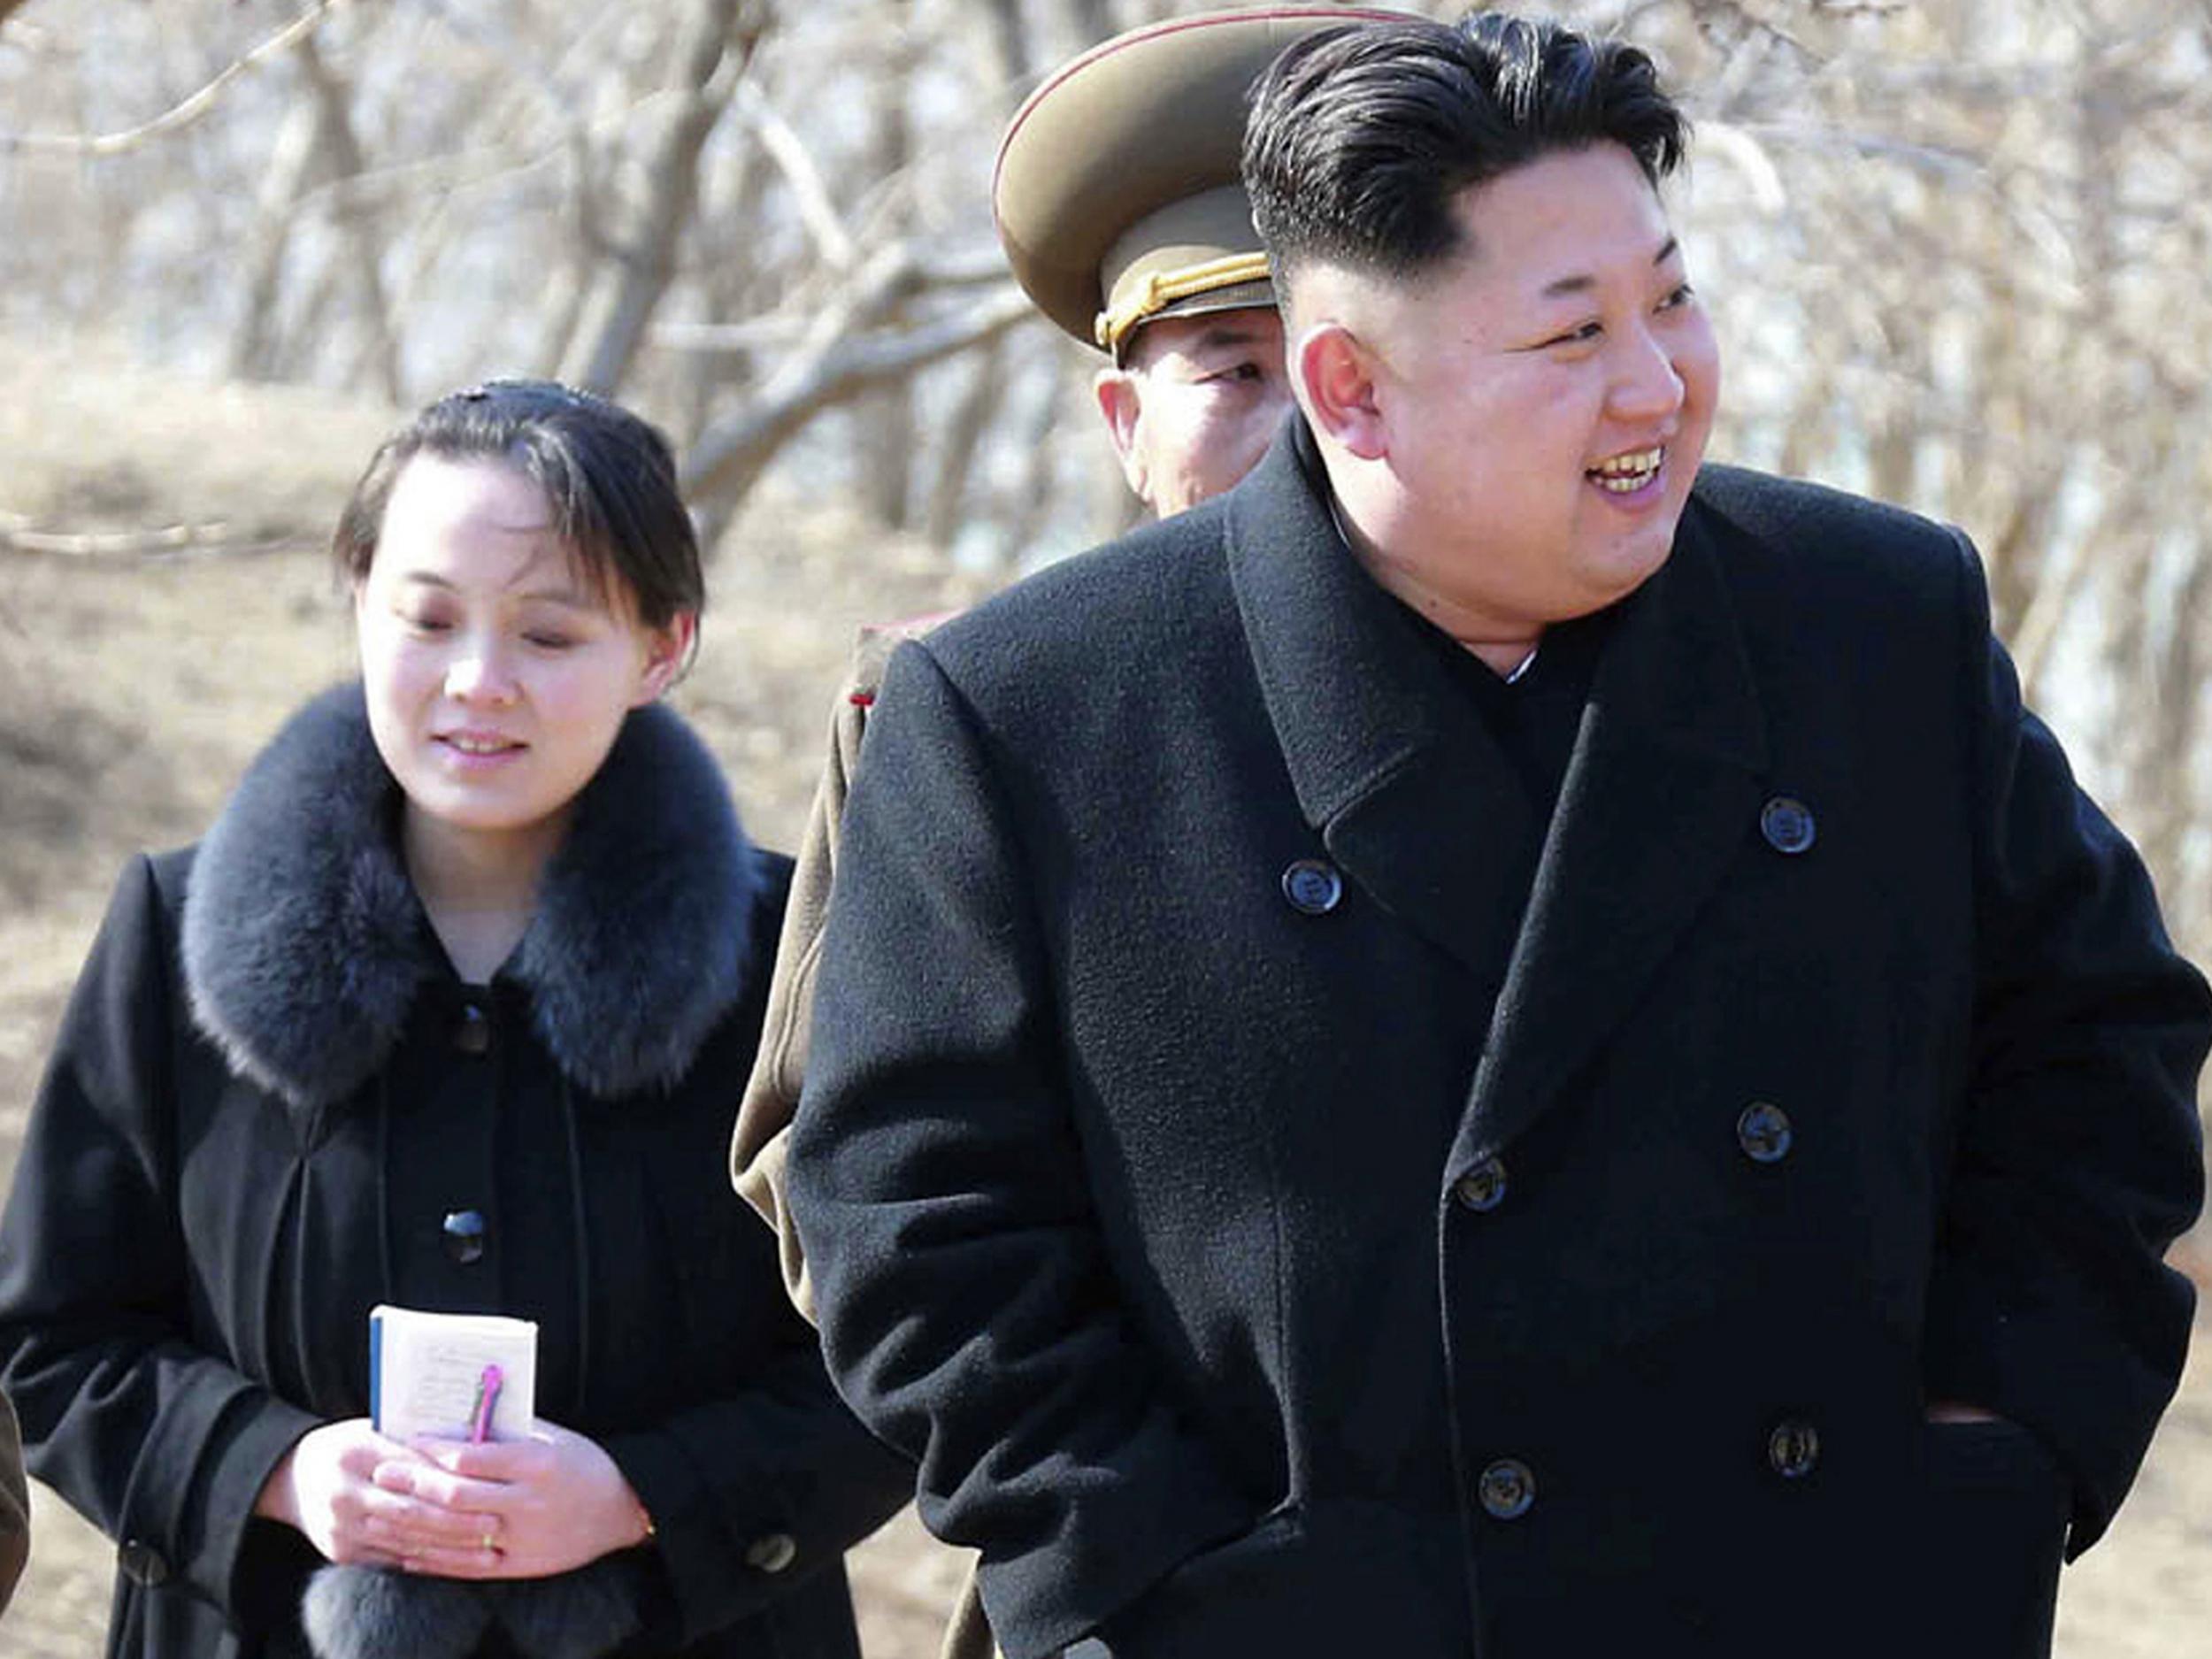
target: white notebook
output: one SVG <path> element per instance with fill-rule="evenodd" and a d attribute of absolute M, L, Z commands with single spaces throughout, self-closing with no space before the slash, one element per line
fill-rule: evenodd
<path fill-rule="evenodd" d="M 403 1442 L 419 1434 L 448 1439 L 505 1440 L 526 1438 L 534 1420 L 537 1329 L 535 1322 L 503 1316 L 443 1313 L 380 1304 L 370 1312 L 371 1417 L 378 1432 Z"/>

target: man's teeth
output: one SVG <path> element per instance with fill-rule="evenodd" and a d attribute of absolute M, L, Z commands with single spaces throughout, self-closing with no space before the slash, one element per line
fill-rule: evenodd
<path fill-rule="evenodd" d="M 448 738 L 449 743 L 464 753 L 474 755 L 487 755 L 501 752 L 511 746 L 503 741 L 480 739 L 457 735 Z"/>
<path fill-rule="evenodd" d="M 1664 453 L 1663 448 L 1654 448 L 1646 450 L 1617 456 L 1591 469 L 1588 474 L 1603 488 L 1615 493 L 1631 493 L 1646 486 L 1658 472 Z"/>

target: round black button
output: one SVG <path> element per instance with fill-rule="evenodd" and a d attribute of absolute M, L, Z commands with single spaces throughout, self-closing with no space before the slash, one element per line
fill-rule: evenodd
<path fill-rule="evenodd" d="M 1765 1102 L 1755 1102 L 1744 1109 L 1736 1124 L 1737 1139 L 1744 1154 L 1754 1162 L 1762 1164 L 1778 1164 L 1788 1156 L 1793 1141 L 1793 1131 L 1788 1116 L 1778 1107 Z"/>
<path fill-rule="evenodd" d="M 1496 1209 L 1502 1202 L 1508 1188 L 1507 1172 L 1501 1160 L 1494 1156 L 1459 1179 L 1454 1185 L 1454 1196 L 1463 1207 L 1479 1213 L 1487 1213 Z"/>
<path fill-rule="evenodd" d="M 746 1550 L 745 1560 L 749 1566 L 764 1573 L 774 1574 L 782 1572 L 791 1565 L 797 1556 L 798 1548 L 791 1535 L 782 1532 L 765 1534 L 753 1541 Z"/>
<path fill-rule="evenodd" d="M 462 1006 L 452 1030 L 452 1041 L 455 1048 L 463 1054 L 473 1056 L 484 1055 L 491 1047 L 492 1033 L 490 1021 L 481 1008 L 472 1002 Z"/>
<path fill-rule="evenodd" d="M 1785 1479 L 1798 1479 L 1810 1473 L 1818 1463 L 1820 1448 L 1817 1432 L 1809 1423 L 1793 1419 L 1778 1424 L 1770 1433 L 1767 1450 L 1770 1466 Z"/>
<path fill-rule="evenodd" d="M 152 1547 L 138 1540 L 127 1540 L 119 1548 L 119 1564 L 123 1574 L 138 1584 L 150 1587 L 163 1584 L 170 1576 L 169 1564 L 160 1553 Z"/>
<path fill-rule="evenodd" d="M 454 1262 L 465 1265 L 476 1263 L 483 1256 L 487 1247 L 488 1225 L 481 1213 L 472 1209 L 449 1212 L 444 1217 L 442 1225 L 442 1242 L 449 1256 Z"/>
<path fill-rule="evenodd" d="M 1306 915 L 1319 916 L 1336 909 L 1343 895 L 1343 883 L 1340 872 L 1325 860 L 1303 859 L 1290 864 L 1283 873 L 1281 883 L 1283 894 L 1292 907 Z"/>
<path fill-rule="evenodd" d="M 1479 1479 L 1478 1496 L 1483 1509 L 1493 1518 L 1502 1521 L 1516 1521 L 1530 1511 L 1535 1498 L 1535 1479 L 1530 1469 L 1518 1460 L 1507 1458 L 1495 1461 L 1484 1469 Z"/>
<path fill-rule="evenodd" d="M 1760 825 L 1763 836 L 1774 849 L 1786 855 L 1802 854 L 1814 845 L 1816 836 L 1816 826 L 1813 812 L 1802 801 L 1785 795 L 1770 799 L 1762 810 Z"/>

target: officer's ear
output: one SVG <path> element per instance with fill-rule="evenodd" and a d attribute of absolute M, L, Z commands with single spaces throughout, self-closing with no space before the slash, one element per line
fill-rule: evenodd
<path fill-rule="evenodd" d="M 1358 335 L 1342 322 L 1325 319 L 1300 332 L 1290 349 L 1289 364 L 1299 401 L 1317 434 L 1361 459 L 1374 460 L 1386 454 L 1385 433 L 1376 395 L 1375 358 Z"/>
<path fill-rule="evenodd" d="M 1116 365 L 1099 371 L 1094 380 L 1094 392 L 1129 488 L 1139 498 L 1148 500 L 1148 468 L 1137 440 L 1141 419 L 1143 380 L 1141 373 Z"/>

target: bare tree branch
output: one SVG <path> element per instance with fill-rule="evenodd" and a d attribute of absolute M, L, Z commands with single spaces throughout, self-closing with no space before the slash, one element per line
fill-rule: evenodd
<path fill-rule="evenodd" d="M 672 119 L 666 122 L 637 169 L 641 196 L 633 204 L 618 259 L 603 271 L 595 290 L 585 305 L 561 372 L 564 380 L 606 394 L 618 389 L 676 270 L 677 249 L 695 203 L 700 154 L 740 82 L 766 27 L 764 19 L 741 15 L 737 0 L 699 0 L 680 42 L 682 99 Z"/>
<path fill-rule="evenodd" d="M 208 113 L 232 83 L 268 59 L 306 38 L 333 14 L 352 4 L 352 0 L 317 0 L 305 12 L 232 62 L 204 86 L 160 115 L 135 127 L 104 134 L 0 134 L 0 153 L 44 152 L 99 157 L 119 155 L 187 127 Z"/>
<path fill-rule="evenodd" d="M 297 538 L 243 538 L 227 523 L 180 524 L 123 531 L 58 531 L 36 529 L 18 514 L 0 514 L 0 549 L 15 554 L 84 559 L 173 559 L 178 557 L 260 555 L 299 545 Z"/>
<path fill-rule="evenodd" d="M 1024 296 L 1010 283 L 1002 291 L 979 303 L 903 333 L 856 338 L 836 329 L 812 351 L 798 353 L 753 399 L 709 426 L 684 459 L 680 474 L 686 495 L 695 501 L 723 504 L 741 498 L 778 450 L 817 414 L 877 386 L 893 382 L 1000 334 L 1035 315 Z"/>
<path fill-rule="evenodd" d="M 804 142 L 756 86 L 749 81 L 738 88 L 737 111 L 759 138 L 762 147 L 783 174 L 799 213 L 826 261 L 834 271 L 850 269 L 856 257 L 854 242 Z"/>

